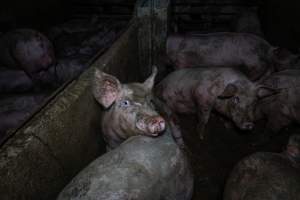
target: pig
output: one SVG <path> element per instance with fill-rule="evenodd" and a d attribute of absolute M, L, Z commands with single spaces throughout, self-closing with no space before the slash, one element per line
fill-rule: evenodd
<path fill-rule="evenodd" d="M 167 38 L 166 48 L 167 64 L 171 64 L 176 69 L 192 67 L 210 66 L 213 67 L 233 67 L 245 73 L 250 80 L 257 80 L 264 76 L 269 74 L 274 71 L 275 71 L 277 63 L 275 62 L 274 53 L 273 53 L 277 48 L 272 46 L 265 40 L 255 35 L 246 33 L 241 33 L 222 32 L 218 33 L 200 34 L 195 36 L 191 35 L 190 36 L 172 35 Z"/>
<path fill-rule="evenodd" d="M 257 9 L 248 9 L 244 10 L 244 9 L 236 16 L 236 20 L 234 20 L 233 27 L 233 32 L 244 33 L 249 33 L 254 34 L 258 36 L 263 37 L 264 35 L 262 30 L 260 21 L 258 16 Z"/>
<path fill-rule="evenodd" d="M 274 63 L 276 63 L 275 68 L 276 66 L 276 71 L 282 71 L 288 69 L 300 69 L 300 54 L 298 53 L 294 53 L 287 49 L 286 48 L 278 47 L 273 51 L 274 57 Z"/>
<path fill-rule="evenodd" d="M 8 130 L 17 128 L 19 126 L 36 110 L 49 94 L 48 92 L 38 93 L 29 92 L 29 93 L 5 95 L 0 98 L 0 133 L 0 141 L 2 137 L 3 138 Z"/>
<path fill-rule="evenodd" d="M 263 99 L 259 100 L 257 107 L 256 116 L 257 120 L 263 118 L 267 120 L 265 134 L 270 133 L 268 132 L 278 133 L 278 132 L 292 123 L 300 123 L 300 70 L 285 70 L 273 74 L 261 83 L 267 87 L 272 88 L 275 92 Z"/>
<path fill-rule="evenodd" d="M 29 78 L 25 72 L 21 70 L 12 70 L 4 68 L 0 68 L 0 92 L 1 94 L 6 93 L 10 93 L 15 92 L 19 93 L 20 92 L 26 92 L 30 91 L 34 89 L 34 85 L 33 81 Z"/>
<path fill-rule="evenodd" d="M 300 200 L 300 135 L 298 134 L 290 136 L 285 152 L 280 153 L 262 152 L 255 153 L 241 160 L 233 169 L 227 181 L 224 192 L 224 200 L 269 200 L 273 199 L 296 200 Z"/>
<path fill-rule="evenodd" d="M 176 118 L 176 113 L 191 114 L 198 114 L 198 132 L 202 140 L 204 137 L 205 127 L 210 117 L 211 112 L 214 110 L 233 121 L 237 127 L 243 130 L 251 130 L 254 126 L 254 110 L 255 104 L 259 98 L 262 98 L 269 93 L 269 89 L 251 81 L 244 75 L 240 72 L 231 68 L 203 67 L 199 68 L 187 68 L 177 70 L 171 73 L 155 87 L 155 94 L 162 102 L 166 104 L 169 110 L 173 111 L 174 118 Z"/>
<path fill-rule="evenodd" d="M 83 71 L 89 67 L 90 63 L 88 61 L 91 59 L 87 56 L 81 55 L 83 56 L 72 57 L 63 59 L 59 59 L 56 64 L 52 65 L 46 70 L 42 71 L 38 73 L 40 79 L 43 83 L 42 88 L 41 85 L 34 82 L 32 80 L 25 72 L 21 70 L 17 70 L 2 68 L 0 68 L 0 92 L 3 93 L 22 92 L 37 91 L 52 90 L 58 87 L 64 83 L 68 81 L 72 80 L 80 75 Z"/>
<path fill-rule="evenodd" d="M 40 76 L 47 87 L 51 89 L 56 88 L 63 84 L 76 78 L 86 69 L 90 66 L 90 59 L 88 56 L 80 55 L 82 56 L 63 58 L 65 59 L 59 59 L 55 65 L 50 66 L 47 70 L 42 72 Z"/>
<path fill-rule="evenodd" d="M 110 151 L 96 159 L 75 176 L 72 180 L 60 193 L 57 200 L 79 200 L 77 199 L 102 200 L 191 200 L 193 193 L 193 176 L 190 164 L 186 154 L 177 145 L 174 141 L 167 122 L 165 134 L 159 137 L 148 137 L 141 135 L 131 137 L 114 150 Z"/>
<path fill-rule="evenodd" d="M 40 72 L 49 69 L 47 68 L 56 62 L 54 50 L 51 42 L 41 33 L 37 31 L 29 29 L 15 29 L 17 30 L 10 31 L 1 36 L 0 41 L 0 63 L 9 69 L 17 69 L 25 71 L 30 78 L 39 83 L 40 79 Z"/>
<path fill-rule="evenodd" d="M 139 135 L 145 135 L 155 137 L 161 134 L 165 128 L 165 119 L 156 111 L 152 102 L 153 95 L 152 94 L 152 89 L 157 72 L 157 68 L 154 66 L 152 75 L 143 83 L 137 83 L 121 84 L 117 78 L 113 76 L 96 69 L 95 74 L 95 78 L 93 84 L 93 94 L 98 103 L 106 109 L 104 112 L 102 119 L 102 130 L 104 138 L 107 143 L 108 150 L 113 149 L 120 145 L 125 140 L 132 136 Z"/>

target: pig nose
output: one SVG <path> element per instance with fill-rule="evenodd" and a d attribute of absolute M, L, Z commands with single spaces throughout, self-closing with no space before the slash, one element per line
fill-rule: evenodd
<path fill-rule="evenodd" d="M 247 123 L 243 123 L 242 129 L 245 130 L 252 130 L 254 128 L 254 124 L 251 122 L 245 122 Z"/>
<path fill-rule="evenodd" d="M 153 117 L 150 121 L 148 127 L 150 132 L 152 136 L 158 136 L 159 134 L 160 133 L 165 130 L 165 121 L 162 117 L 158 116 L 157 117 Z"/>

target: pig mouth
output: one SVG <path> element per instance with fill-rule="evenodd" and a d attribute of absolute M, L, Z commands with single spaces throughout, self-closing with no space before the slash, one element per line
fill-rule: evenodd
<path fill-rule="evenodd" d="M 154 118 L 144 119 L 138 120 L 136 124 L 136 128 L 140 131 L 141 131 L 143 135 L 145 135 L 155 137 L 159 136 L 165 129 L 165 122 L 163 118 L 161 117 L 152 117 Z"/>

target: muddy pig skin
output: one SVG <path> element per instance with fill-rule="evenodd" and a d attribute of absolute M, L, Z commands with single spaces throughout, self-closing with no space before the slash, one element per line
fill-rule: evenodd
<path fill-rule="evenodd" d="M 171 135 L 170 130 L 167 125 L 165 133 L 159 137 L 134 136 L 128 139 L 117 148 L 99 157 L 92 162 L 73 178 L 73 179 L 60 193 L 57 200 L 191 200 L 193 193 L 193 176 L 190 164 L 188 159 L 184 152 L 180 149 L 174 141 Z"/>
<path fill-rule="evenodd" d="M 257 108 L 257 119 L 263 118 L 267 118 L 266 130 L 274 132 L 279 132 L 283 128 L 288 126 L 293 122 L 300 123 L 300 70 L 285 70 L 273 74 L 261 83 L 266 86 L 274 89 L 274 93 L 270 96 L 259 101 Z"/>
<path fill-rule="evenodd" d="M 103 115 L 102 120 L 102 131 L 105 139 L 108 145 L 108 149 L 112 149 L 116 147 L 129 137 L 137 135 L 145 135 L 155 137 L 161 134 L 165 128 L 165 121 L 156 111 L 152 102 L 152 89 L 157 72 L 157 68 L 153 68 L 153 74 L 143 83 L 137 83 L 121 84 L 117 78 L 113 76 L 96 69 L 95 78 L 93 85 L 93 93 L 95 98 L 106 110 Z"/>
<path fill-rule="evenodd" d="M 246 74 L 250 80 L 256 80 L 258 79 L 268 72 L 274 71 L 273 60 L 273 51 L 276 49 L 270 45 L 267 41 L 253 34 L 224 32 L 222 33 L 198 34 L 195 36 L 188 36 L 172 35 L 167 38 L 167 61 L 177 69 L 191 67 L 209 66 L 214 67 L 234 67 Z"/>
<path fill-rule="evenodd" d="M 251 130 L 254 126 L 253 122 L 254 106 L 258 98 L 263 98 L 268 89 L 250 81 L 247 77 L 240 72 L 231 68 L 224 68 L 205 67 L 201 68 L 188 68 L 175 71 L 170 74 L 156 86 L 155 93 L 158 97 L 162 101 L 175 113 L 183 113 L 188 114 L 193 113 L 198 115 L 198 132 L 203 140 L 205 126 L 210 118 L 210 113 L 214 110 L 232 120 L 236 126 L 243 130 Z"/>
<path fill-rule="evenodd" d="M 43 34 L 37 31 L 29 29 L 18 29 L 5 33 L 0 39 L 0 62 L 6 67 L 10 69 L 19 69 L 23 70 L 35 81 L 39 80 L 38 76 L 39 72 L 46 70 L 49 66 L 55 63 L 55 56 L 52 44 Z"/>
<path fill-rule="evenodd" d="M 285 152 L 281 153 L 259 152 L 251 155 L 245 158 L 236 165 L 228 178 L 224 192 L 224 200 L 300 200 L 300 134 L 297 135 L 292 135 L 290 138 Z"/>

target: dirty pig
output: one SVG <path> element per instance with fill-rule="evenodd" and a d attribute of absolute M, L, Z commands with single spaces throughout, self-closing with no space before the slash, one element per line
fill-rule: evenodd
<path fill-rule="evenodd" d="M 290 135 L 286 150 L 281 153 L 263 152 L 257 152 L 241 160 L 233 169 L 227 181 L 224 193 L 224 200 L 273 200 L 277 199 L 292 200 L 300 200 L 300 134 Z"/>
<path fill-rule="evenodd" d="M 244 75 L 240 72 L 231 68 L 201 67 L 203 68 L 186 68 L 175 71 L 170 74 L 156 86 L 155 93 L 157 96 L 173 113 L 176 117 L 176 113 L 187 114 L 197 114 L 198 118 L 198 125 L 197 130 L 202 140 L 204 138 L 205 126 L 207 123 L 213 110 L 233 121 L 237 127 L 243 130 L 251 130 L 254 126 L 254 108 L 257 100 L 264 97 L 268 92 L 269 89 L 252 82 Z"/>
<path fill-rule="evenodd" d="M 157 72 L 157 68 L 155 66 L 151 75 L 144 83 L 137 83 L 121 84 L 117 78 L 113 76 L 96 69 L 94 82 L 93 85 L 93 94 L 98 103 L 103 106 L 105 110 L 102 119 L 102 130 L 104 138 L 108 145 L 108 149 L 112 149 L 120 145 L 123 141 L 132 136 L 139 135 L 143 135 L 155 137 L 161 134 L 165 129 L 166 124 L 164 118 L 156 111 L 152 102 L 152 90 Z"/>

